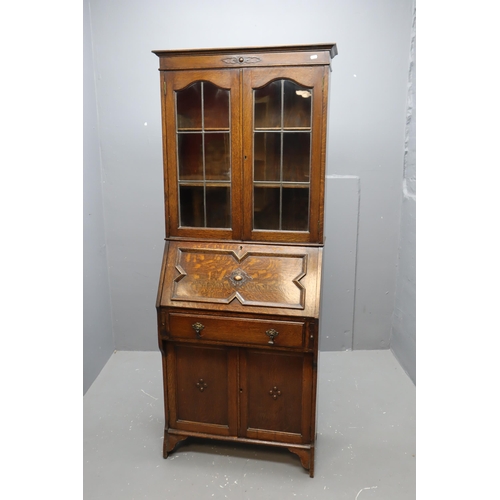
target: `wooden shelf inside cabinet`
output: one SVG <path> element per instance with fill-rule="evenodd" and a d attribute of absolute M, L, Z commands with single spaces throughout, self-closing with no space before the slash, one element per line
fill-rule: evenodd
<path fill-rule="evenodd" d="M 191 436 L 286 447 L 298 456 L 302 465 L 313 478 L 316 429 L 316 393 L 323 236 L 327 97 L 331 58 L 338 52 L 334 43 L 321 45 L 154 51 L 159 58 L 163 129 L 166 241 L 157 301 L 158 339 L 163 361 L 165 409 L 164 458 L 181 442 Z"/>

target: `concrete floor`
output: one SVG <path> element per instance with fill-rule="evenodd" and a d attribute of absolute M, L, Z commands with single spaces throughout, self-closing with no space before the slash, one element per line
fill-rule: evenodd
<path fill-rule="evenodd" d="M 160 354 L 156 352 L 118 352 L 113 355 L 84 397 L 84 500 L 173 499 L 297 499 L 404 500 L 415 499 L 415 387 L 389 350 L 377 351 L 320 352 L 318 400 L 318 437 L 316 445 L 315 476 L 312 480 L 296 456 L 285 450 L 264 447 L 209 441 L 187 441 L 166 459 L 161 458 L 164 422 Z"/>

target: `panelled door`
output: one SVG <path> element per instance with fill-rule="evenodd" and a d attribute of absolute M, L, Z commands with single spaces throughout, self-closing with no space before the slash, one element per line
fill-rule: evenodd
<path fill-rule="evenodd" d="M 235 436 L 300 444 L 311 442 L 311 409 L 313 384 L 312 375 L 312 355 L 299 352 L 276 351 L 223 347 L 201 346 L 171 342 L 167 346 L 169 427 L 176 429 L 195 432 L 203 432 L 225 436 Z"/>
<path fill-rule="evenodd" d="M 312 376 L 312 354 L 258 350 L 240 350 L 240 424 L 239 435 L 243 437 L 292 443 L 309 443 L 311 439 L 311 409 L 313 381 Z"/>
<path fill-rule="evenodd" d="M 208 433 L 227 436 L 237 434 L 237 349 L 224 347 L 195 346 L 188 344 L 169 343 L 167 349 L 167 366 L 169 371 L 168 386 L 169 427 L 188 431 Z"/>

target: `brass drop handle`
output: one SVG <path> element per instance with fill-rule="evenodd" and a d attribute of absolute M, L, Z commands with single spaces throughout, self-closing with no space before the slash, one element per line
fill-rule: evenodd
<path fill-rule="evenodd" d="M 192 328 L 195 330 L 197 338 L 199 338 L 202 336 L 200 335 L 201 331 L 206 327 L 204 325 L 199 322 L 197 322 L 192 325 Z"/>
<path fill-rule="evenodd" d="M 240 281 L 242 280 L 242 276 L 241 275 L 237 275 L 232 278 L 236 281 Z"/>
<path fill-rule="evenodd" d="M 268 342 L 268 344 L 274 345 L 274 339 L 278 336 L 279 332 L 274 329 L 270 329 L 265 332 L 266 334 L 270 339 Z"/>

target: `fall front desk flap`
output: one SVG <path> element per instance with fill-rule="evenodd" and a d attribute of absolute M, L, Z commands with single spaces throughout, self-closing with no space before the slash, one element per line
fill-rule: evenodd
<path fill-rule="evenodd" d="M 266 314 L 281 314 L 289 316 L 318 317 L 322 247 L 283 246 L 236 243 L 219 243 L 171 241 L 166 243 L 157 302 L 157 307 L 185 307 L 198 309 L 219 310 L 239 312 L 256 312 Z"/>

